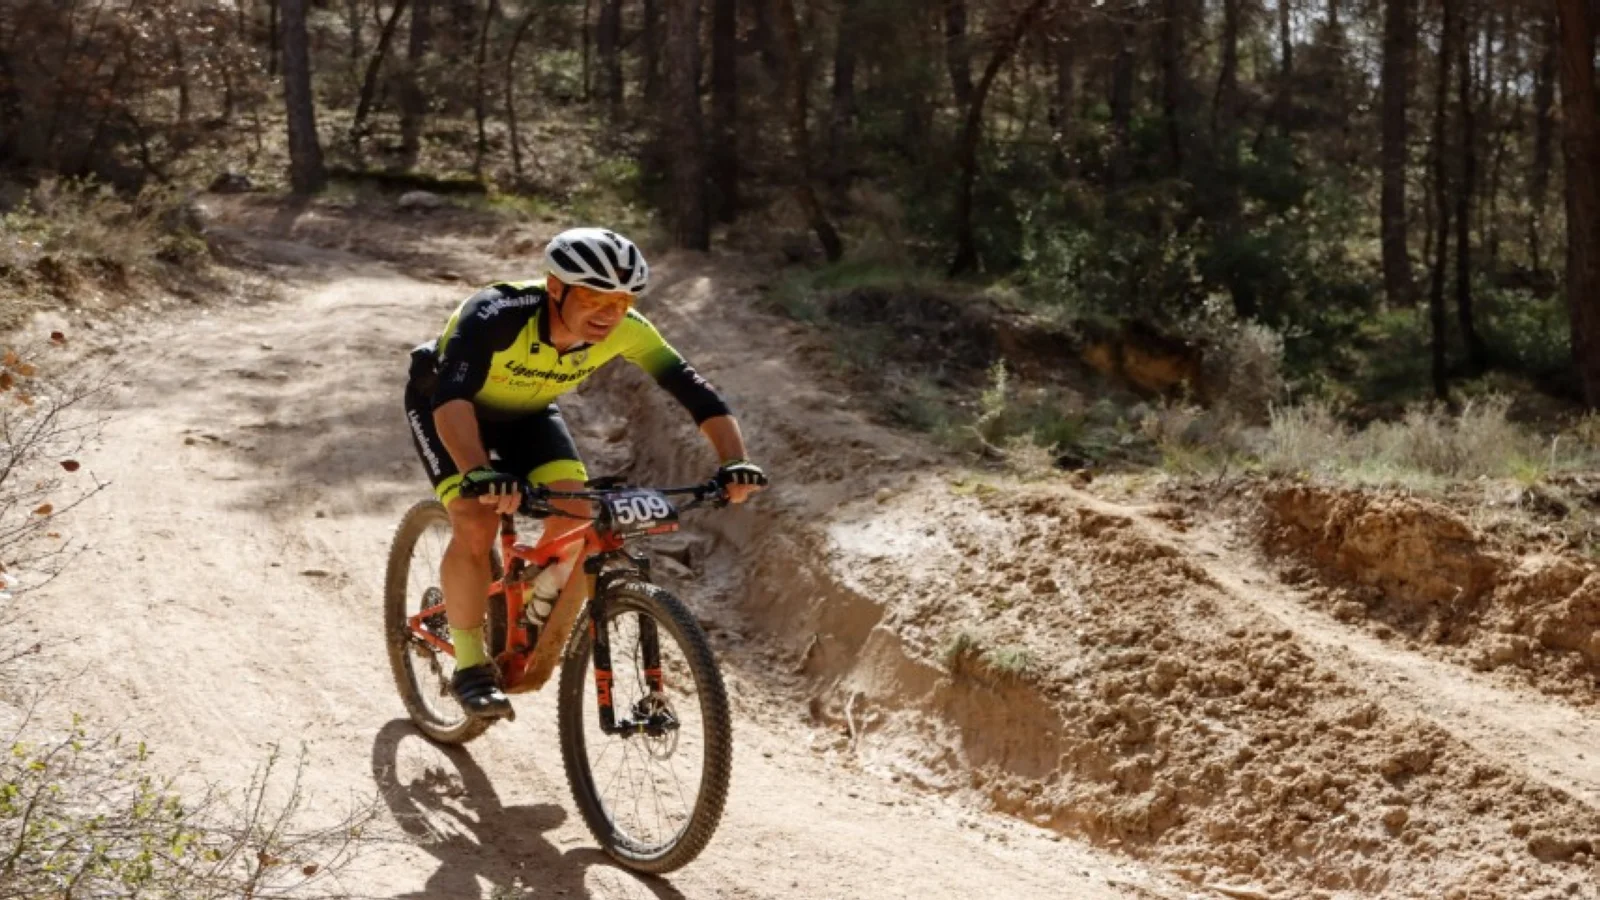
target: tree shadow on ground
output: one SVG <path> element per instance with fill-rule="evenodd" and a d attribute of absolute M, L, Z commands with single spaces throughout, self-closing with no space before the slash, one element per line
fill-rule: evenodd
<path fill-rule="evenodd" d="M 399 751 L 403 738 L 424 740 L 407 720 L 395 719 L 380 729 L 375 737 L 372 758 L 374 780 L 400 827 L 418 846 L 438 858 L 440 865 L 420 889 L 398 896 L 394 900 L 435 900 L 439 898 L 473 898 L 482 896 L 480 879 L 488 881 L 492 892 L 504 891 L 515 897 L 530 889 L 535 896 L 591 897 L 585 875 L 592 866 L 609 869 L 661 900 L 684 900 L 684 895 L 664 879 L 635 873 L 619 867 L 604 852 L 588 847 L 562 852 L 544 834 L 563 824 L 567 813 L 555 803 L 504 806 L 488 776 L 464 748 L 432 745 L 455 769 L 455 773 L 432 765 L 407 783 L 399 781 Z"/>

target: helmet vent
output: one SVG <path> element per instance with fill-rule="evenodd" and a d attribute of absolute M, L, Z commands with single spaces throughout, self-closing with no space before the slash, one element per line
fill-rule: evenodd
<path fill-rule="evenodd" d="M 572 249 L 587 265 L 579 268 L 587 270 L 596 274 L 604 273 L 604 267 L 600 259 L 590 247 L 582 243 L 576 243 L 572 245 Z"/>

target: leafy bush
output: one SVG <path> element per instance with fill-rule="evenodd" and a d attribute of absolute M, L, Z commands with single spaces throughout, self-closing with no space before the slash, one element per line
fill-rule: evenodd
<path fill-rule="evenodd" d="M 20 277 L 32 273 L 52 278 L 71 277 L 77 270 L 115 277 L 150 268 L 158 261 L 183 264 L 202 258 L 207 249 L 183 197 L 174 189 L 147 189 L 131 197 L 116 193 L 109 186 L 88 181 L 47 180 L 34 189 L 20 205 L 0 216 L 0 276 Z"/>
<path fill-rule="evenodd" d="M 94 736 L 76 719 L 64 735 L 43 739 L 14 735 L 0 761 L 0 844 L 8 850 L 0 869 L 0 882 L 7 897 L 31 898 L 135 896 L 176 900 L 205 900 L 246 897 L 341 897 L 335 878 L 361 848 L 364 832 L 375 816 L 376 804 L 360 805 L 331 825 L 306 829 L 299 821 L 305 756 L 286 785 L 278 774 L 278 756 L 274 753 L 236 798 L 214 787 L 187 801 L 154 768 L 143 743 L 128 747 L 118 735 Z"/>

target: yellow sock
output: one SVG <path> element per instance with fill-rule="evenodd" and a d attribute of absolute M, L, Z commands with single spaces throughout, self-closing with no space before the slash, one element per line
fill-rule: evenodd
<path fill-rule="evenodd" d="M 463 629 L 450 626 L 451 640 L 455 650 L 456 668 L 460 670 L 489 662 L 484 645 L 483 626 Z"/>

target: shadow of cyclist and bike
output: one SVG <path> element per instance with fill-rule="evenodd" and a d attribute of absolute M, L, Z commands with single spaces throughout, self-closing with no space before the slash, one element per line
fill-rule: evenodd
<path fill-rule="evenodd" d="M 491 891 L 506 891 L 517 897 L 519 888 L 539 897 L 561 896 L 578 900 L 592 896 L 585 880 L 591 866 L 609 870 L 660 900 L 685 900 L 684 895 L 663 879 L 632 873 L 614 864 L 606 854 L 589 846 L 562 851 L 544 834 L 560 826 L 568 816 L 562 806 L 550 803 L 505 806 L 485 772 L 464 748 L 428 745 L 454 768 L 454 773 L 434 764 L 402 784 L 400 773 L 400 750 L 404 738 L 425 741 L 407 720 L 395 719 L 379 730 L 374 740 L 372 758 L 374 780 L 400 827 L 417 846 L 438 858 L 440 866 L 420 889 L 399 896 L 395 900 L 466 900 L 483 896 L 480 879 L 489 882 Z"/>

